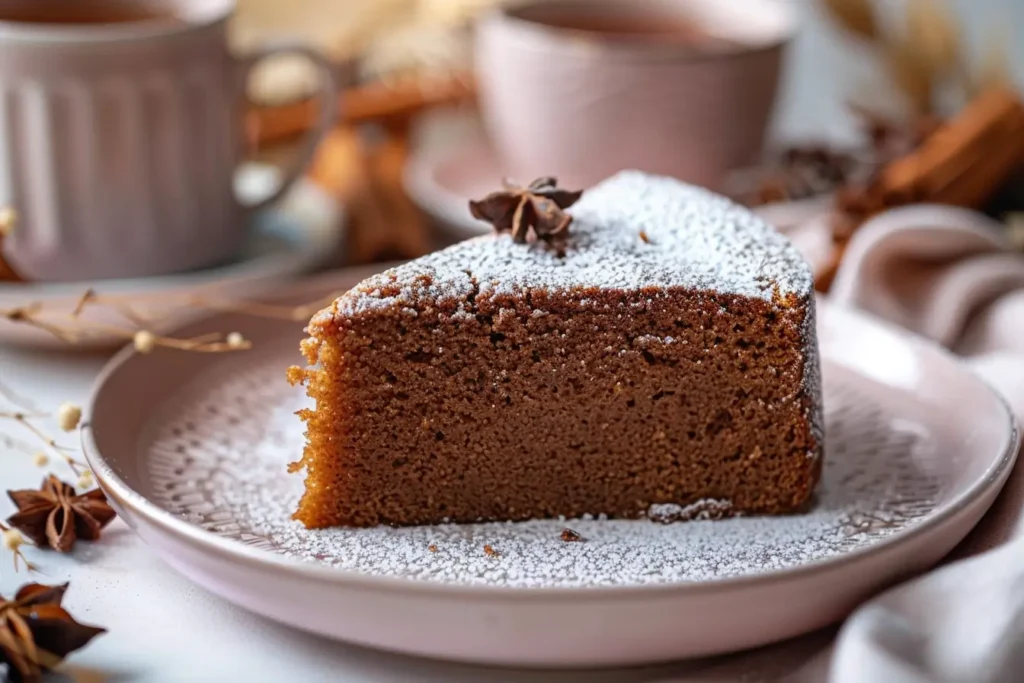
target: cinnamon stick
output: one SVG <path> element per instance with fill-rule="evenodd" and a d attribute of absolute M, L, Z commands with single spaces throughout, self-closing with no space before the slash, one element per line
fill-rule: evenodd
<path fill-rule="evenodd" d="M 985 93 L 965 108 L 957 118 L 941 127 L 914 152 L 890 164 L 882 173 L 879 191 L 888 198 L 887 205 L 918 200 L 978 208 L 998 190 L 1001 182 L 1024 160 L 1024 106 L 1014 92 L 995 88 Z"/>
<path fill-rule="evenodd" d="M 836 203 L 837 216 L 833 228 L 835 255 L 825 272 L 819 275 L 816 285 L 819 291 L 827 291 L 850 238 L 862 222 L 892 207 L 919 202 L 928 202 L 980 209 L 997 193 L 1013 172 L 1024 164 L 1024 104 L 1016 93 L 1004 88 L 993 88 L 981 94 L 953 119 L 937 128 L 916 149 L 886 165 L 874 181 L 862 188 L 846 188 L 837 194 Z"/>
<path fill-rule="evenodd" d="M 469 101 L 476 95 L 472 79 L 462 75 L 438 79 L 418 79 L 396 84 L 387 84 L 378 82 L 346 89 L 339 99 L 340 123 L 354 124 L 391 119 L 408 118 L 428 108 Z M 314 100 L 305 100 L 275 107 L 255 107 L 249 111 L 247 125 L 251 144 L 258 147 L 292 140 L 307 131 L 317 119 L 321 103 Z"/>

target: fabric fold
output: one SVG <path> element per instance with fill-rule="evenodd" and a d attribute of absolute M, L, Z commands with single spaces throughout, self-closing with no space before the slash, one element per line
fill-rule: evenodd
<path fill-rule="evenodd" d="M 957 352 L 994 389 L 1007 400 L 1020 421 L 1024 413 L 1024 258 L 1010 248 L 1001 225 L 981 214 L 951 207 L 920 205 L 892 210 L 869 221 L 852 237 L 828 298 L 836 304 L 857 308 L 896 323 Z M 847 620 L 837 638 L 827 681 L 831 683 L 954 683 L 997 683 L 1024 680 L 1024 639 L 1024 537 L 1020 536 L 1024 511 L 1024 471 L 1019 463 L 995 506 L 943 566 L 888 591 L 865 604 Z"/>

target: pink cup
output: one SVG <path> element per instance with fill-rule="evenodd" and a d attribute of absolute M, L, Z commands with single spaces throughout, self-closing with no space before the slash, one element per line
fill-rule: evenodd
<path fill-rule="evenodd" d="M 495 10 L 480 22 L 477 43 L 477 66 L 483 116 L 506 170 L 520 182 L 544 175 L 556 175 L 564 186 L 586 187 L 626 167 L 672 176 L 704 186 L 718 187 L 730 170 L 757 162 L 775 100 L 784 46 L 791 40 L 796 24 L 793 8 L 781 0 L 591 0 L 535 0 Z M 679 30 L 661 30 L 670 24 Z"/>

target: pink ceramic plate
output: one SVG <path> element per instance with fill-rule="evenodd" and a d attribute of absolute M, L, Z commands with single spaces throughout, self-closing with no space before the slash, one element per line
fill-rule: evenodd
<path fill-rule="evenodd" d="M 534 666 L 589 666 L 646 663 L 738 650 L 794 636 L 839 620 L 868 596 L 937 562 L 966 535 L 990 506 L 1010 472 L 1018 447 L 1018 430 L 1006 405 L 971 373 L 938 348 L 868 318 L 822 304 L 819 323 L 827 414 L 827 460 L 813 508 L 803 515 L 665 524 L 644 521 L 580 520 L 389 529 L 307 531 L 288 518 L 301 489 L 301 478 L 285 473 L 285 465 L 299 456 L 303 428 L 292 414 L 305 400 L 284 382 L 285 367 L 299 361 L 300 324 L 224 315 L 187 327 L 185 335 L 237 329 L 256 344 L 252 352 L 230 355 L 120 352 L 98 380 L 85 433 L 87 458 L 121 515 L 169 564 L 206 588 L 247 609 L 315 633 L 385 649 L 467 661 Z M 350 286 L 363 273 L 337 276 L 302 294 L 303 300 Z M 578 531 L 587 541 L 567 544 L 558 538 L 565 526 Z"/>

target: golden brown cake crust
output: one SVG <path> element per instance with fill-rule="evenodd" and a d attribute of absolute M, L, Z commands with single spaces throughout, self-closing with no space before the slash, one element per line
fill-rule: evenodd
<path fill-rule="evenodd" d="M 810 272 L 787 242 L 724 200 L 672 181 L 628 174 L 596 189 L 597 199 L 581 202 L 566 256 L 554 257 L 541 245 L 513 245 L 507 236 L 472 241 L 372 278 L 313 318 L 304 350 L 312 369 L 293 372 L 316 401 L 316 409 L 304 411 L 309 445 L 294 469 L 306 468 L 306 493 L 295 516 L 309 527 L 397 525 L 591 515 L 634 518 L 711 499 L 717 514 L 790 512 L 807 503 L 820 474 L 822 442 L 820 397 Z M 607 196 L 637 194 L 633 201 L 650 207 L 652 217 L 680 198 L 698 201 L 701 216 L 712 216 L 675 242 L 680 225 L 651 218 L 609 228 Z M 733 251 L 704 271 L 709 255 L 685 250 L 686 240 L 716 254 L 733 239 Z M 726 244 L 703 244 L 725 221 Z M 620 261 L 606 262 L 612 247 Z"/>

